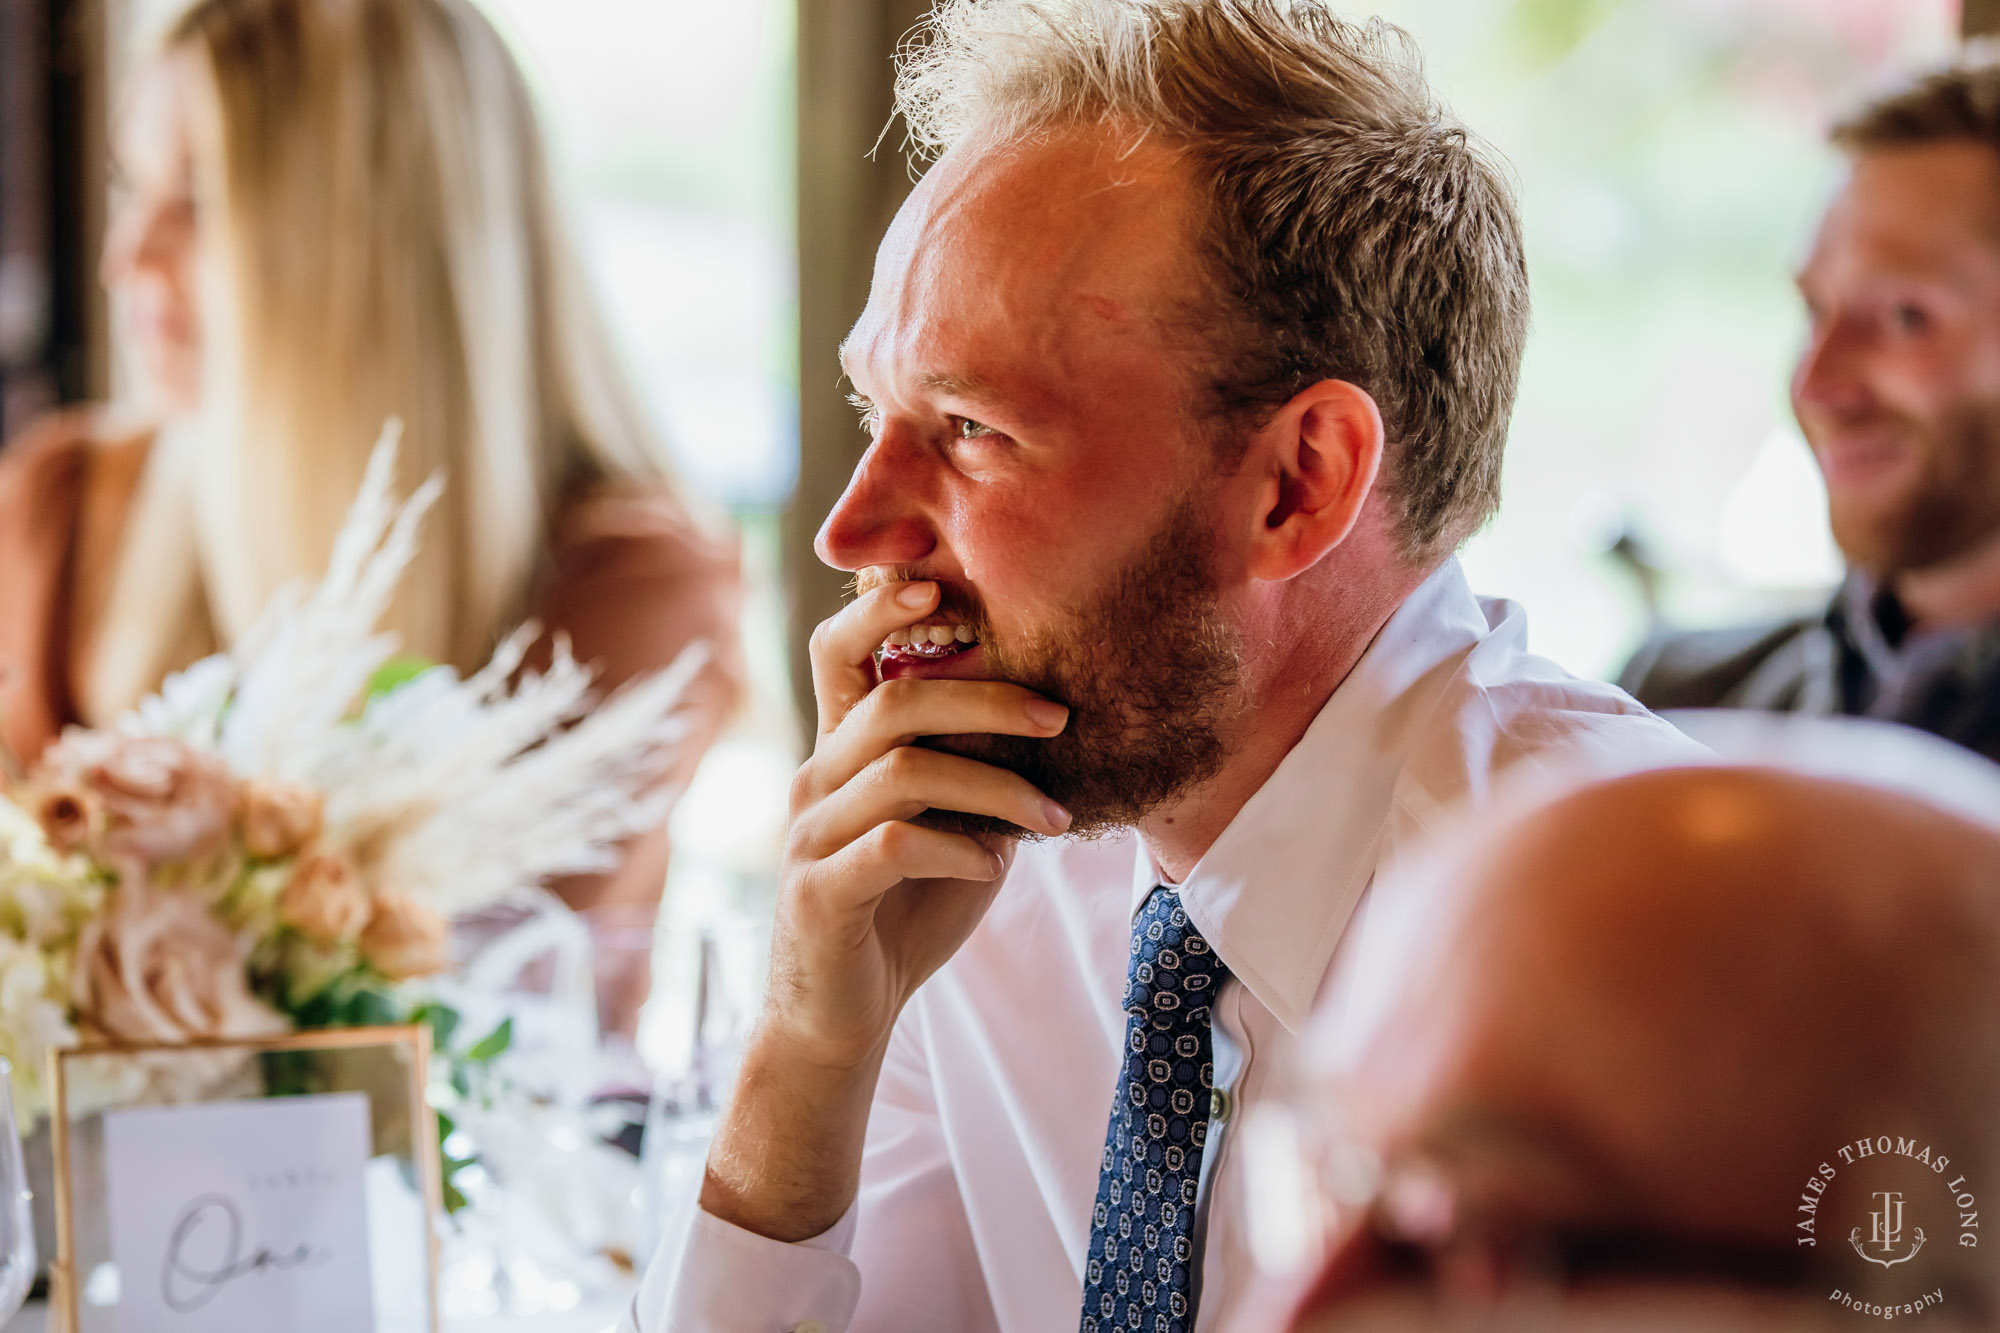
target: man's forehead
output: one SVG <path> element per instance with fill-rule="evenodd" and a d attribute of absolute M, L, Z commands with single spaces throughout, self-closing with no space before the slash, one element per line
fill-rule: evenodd
<path fill-rule="evenodd" d="M 1982 143 L 1955 140 L 1932 144 L 1865 149 L 1855 153 L 1822 225 L 1807 269 L 1825 269 L 1833 259 L 1863 262 L 1870 269 L 1916 276 L 2000 263 L 2000 153 Z"/>
<path fill-rule="evenodd" d="M 1105 131 L 1076 131 L 1004 145 L 967 145 L 952 149 L 933 167 L 898 214 L 879 252 L 868 305 L 842 352 L 848 364 L 884 356 L 942 381 L 974 378 L 996 350 L 1043 363 L 1073 353 L 1076 339 L 1156 331 L 1195 296 L 1186 261 L 1192 247 L 1189 194 L 1178 156 L 1148 143 L 1129 144 Z"/>

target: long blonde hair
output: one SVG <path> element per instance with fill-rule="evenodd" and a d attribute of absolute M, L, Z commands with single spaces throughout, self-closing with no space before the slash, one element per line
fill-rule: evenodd
<path fill-rule="evenodd" d="M 162 57 L 190 60 L 203 91 L 194 129 L 197 196 L 203 204 L 203 396 L 198 418 L 162 433 L 142 484 L 87 680 L 85 711 L 99 719 L 129 705 L 202 646 L 232 642 L 285 582 L 318 575 L 384 420 L 402 418 L 404 487 L 442 469 L 449 485 L 388 621 L 409 650 L 465 668 L 476 664 L 525 608 L 560 501 L 579 487 L 618 477 L 668 485 L 662 453 L 624 380 L 560 225 L 539 130 L 524 80 L 497 33 L 467 0 L 200 0 L 167 31 Z"/>

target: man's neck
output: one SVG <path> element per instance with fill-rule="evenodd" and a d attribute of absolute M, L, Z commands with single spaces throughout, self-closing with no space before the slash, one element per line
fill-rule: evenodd
<path fill-rule="evenodd" d="M 1943 564 L 1920 570 L 1905 571 L 1890 577 L 1889 584 L 1915 629 L 1937 629 L 1976 624 L 2000 618 L 2000 532 L 1995 532 L 1981 544 Z"/>
<path fill-rule="evenodd" d="M 1250 699 L 1229 739 L 1229 756 L 1220 772 L 1194 792 L 1156 811 L 1136 827 L 1168 882 L 1182 883 L 1205 853 L 1300 740 L 1397 608 L 1429 575 L 1425 572 L 1395 571 L 1372 594 L 1349 583 L 1311 615 L 1286 616 L 1288 623 L 1318 625 L 1319 632 L 1302 634 L 1294 630 L 1284 650 L 1256 662 L 1246 685 Z"/>

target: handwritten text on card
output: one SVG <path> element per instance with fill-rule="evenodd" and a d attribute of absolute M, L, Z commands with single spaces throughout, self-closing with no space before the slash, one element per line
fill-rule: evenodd
<path fill-rule="evenodd" d="M 372 1333 L 374 1326 L 363 1175 L 370 1153 L 369 1104 L 361 1092 L 113 1111 L 105 1121 L 112 1257 L 119 1270 L 118 1333 Z"/>

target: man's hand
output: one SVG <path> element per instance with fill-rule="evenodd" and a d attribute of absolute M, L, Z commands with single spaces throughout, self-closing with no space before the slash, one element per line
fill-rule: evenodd
<path fill-rule="evenodd" d="M 971 759 L 913 747 L 921 736 L 980 733 L 1048 737 L 1063 730 L 1066 708 L 1006 682 L 901 679 L 878 683 L 873 653 L 890 632 L 921 621 L 938 602 L 937 585 L 911 582 L 874 589 L 819 626 L 810 645 L 819 724 L 816 748 L 795 779 L 766 1005 L 712 1153 L 701 1205 L 716 1217 L 782 1240 L 816 1236 L 837 1221 L 854 1197 L 870 1099 L 890 1032 L 908 997 L 963 943 L 992 901 L 1013 852 L 1012 844 L 922 827 L 908 821 L 930 808 L 989 815 L 1050 836 L 1068 828 L 1069 815 L 1018 775 Z"/>

